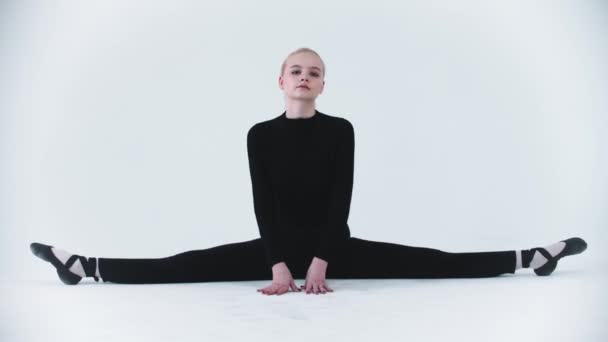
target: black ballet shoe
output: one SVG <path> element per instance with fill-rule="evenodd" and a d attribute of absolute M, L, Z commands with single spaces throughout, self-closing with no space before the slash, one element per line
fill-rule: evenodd
<path fill-rule="evenodd" d="M 70 267 L 79 259 L 87 277 L 93 277 L 97 283 L 99 279 L 95 274 L 97 258 L 88 258 L 74 254 L 67 261 L 65 265 L 55 256 L 51 249 L 54 246 L 50 246 L 39 243 L 31 243 L 30 248 L 33 254 L 43 260 L 51 263 L 56 268 L 58 276 L 63 283 L 69 285 L 75 285 L 79 283 L 82 277 L 70 271 Z"/>
<path fill-rule="evenodd" d="M 538 268 L 534 269 L 535 273 L 540 276 L 547 276 L 551 274 L 555 269 L 557 265 L 559 259 L 566 256 L 573 255 L 581 253 L 587 249 L 587 244 L 582 238 L 574 237 L 569 239 L 560 241 L 566 243 L 566 245 L 562 251 L 553 257 L 545 248 L 532 248 L 531 250 L 534 254 L 536 250 L 539 252 L 548 260 L 545 264 Z"/>

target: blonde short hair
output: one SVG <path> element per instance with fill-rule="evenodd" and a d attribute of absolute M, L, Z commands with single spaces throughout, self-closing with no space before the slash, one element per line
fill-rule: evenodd
<path fill-rule="evenodd" d="M 324 63 L 321 57 L 317 52 L 312 49 L 306 47 L 302 47 L 297 49 L 289 54 L 284 60 L 281 67 L 281 71 L 280 75 L 282 76 L 284 72 L 286 66 L 286 62 L 289 57 L 295 54 L 306 52 L 315 54 L 321 61 L 322 67 L 322 73 L 324 77 L 326 73 L 326 68 Z"/>

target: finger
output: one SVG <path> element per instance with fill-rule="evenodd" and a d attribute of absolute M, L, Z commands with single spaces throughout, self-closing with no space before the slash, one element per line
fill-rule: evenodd
<path fill-rule="evenodd" d="M 296 282 L 292 282 L 291 285 L 291 289 L 295 292 L 301 291 L 300 290 L 295 283 Z"/>
<path fill-rule="evenodd" d="M 319 292 L 319 288 L 318 284 L 314 284 L 313 287 L 313 292 L 316 294 L 320 293 Z"/>
<path fill-rule="evenodd" d="M 275 294 L 279 295 L 283 293 L 288 289 L 288 285 L 280 285 L 275 287 L 273 294 Z"/>
<path fill-rule="evenodd" d="M 276 292 L 278 296 L 288 292 L 289 290 L 289 285 L 283 285 L 279 287 Z"/>
<path fill-rule="evenodd" d="M 320 292 L 323 294 L 324 294 L 328 291 L 325 289 L 325 285 L 323 284 L 322 283 L 319 287 Z"/>

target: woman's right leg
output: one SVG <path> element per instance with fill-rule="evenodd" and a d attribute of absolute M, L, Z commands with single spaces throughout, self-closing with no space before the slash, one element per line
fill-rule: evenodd
<path fill-rule="evenodd" d="M 263 244 L 260 238 L 251 240 L 221 245 L 205 249 L 188 251 L 164 258 L 132 259 L 106 258 L 98 258 L 101 277 L 104 282 L 110 282 L 128 284 L 177 283 L 227 281 L 260 280 L 272 280 L 272 271 L 266 264 Z"/>

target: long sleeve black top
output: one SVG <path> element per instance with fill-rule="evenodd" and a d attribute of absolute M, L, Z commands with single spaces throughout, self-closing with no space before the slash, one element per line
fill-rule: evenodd
<path fill-rule="evenodd" d="M 353 184 L 354 164 L 354 130 L 352 124 L 345 119 L 316 111 L 311 118 L 288 119 L 285 112 L 273 119 L 257 123 L 248 130 L 247 145 L 255 214 L 261 238 L 264 244 L 267 262 L 270 267 L 278 263 L 286 260 L 288 254 L 295 250 L 310 250 L 315 256 L 328 262 L 332 261 L 340 251 L 340 244 L 350 237 L 350 230 L 347 223 L 350 207 Z"/>

